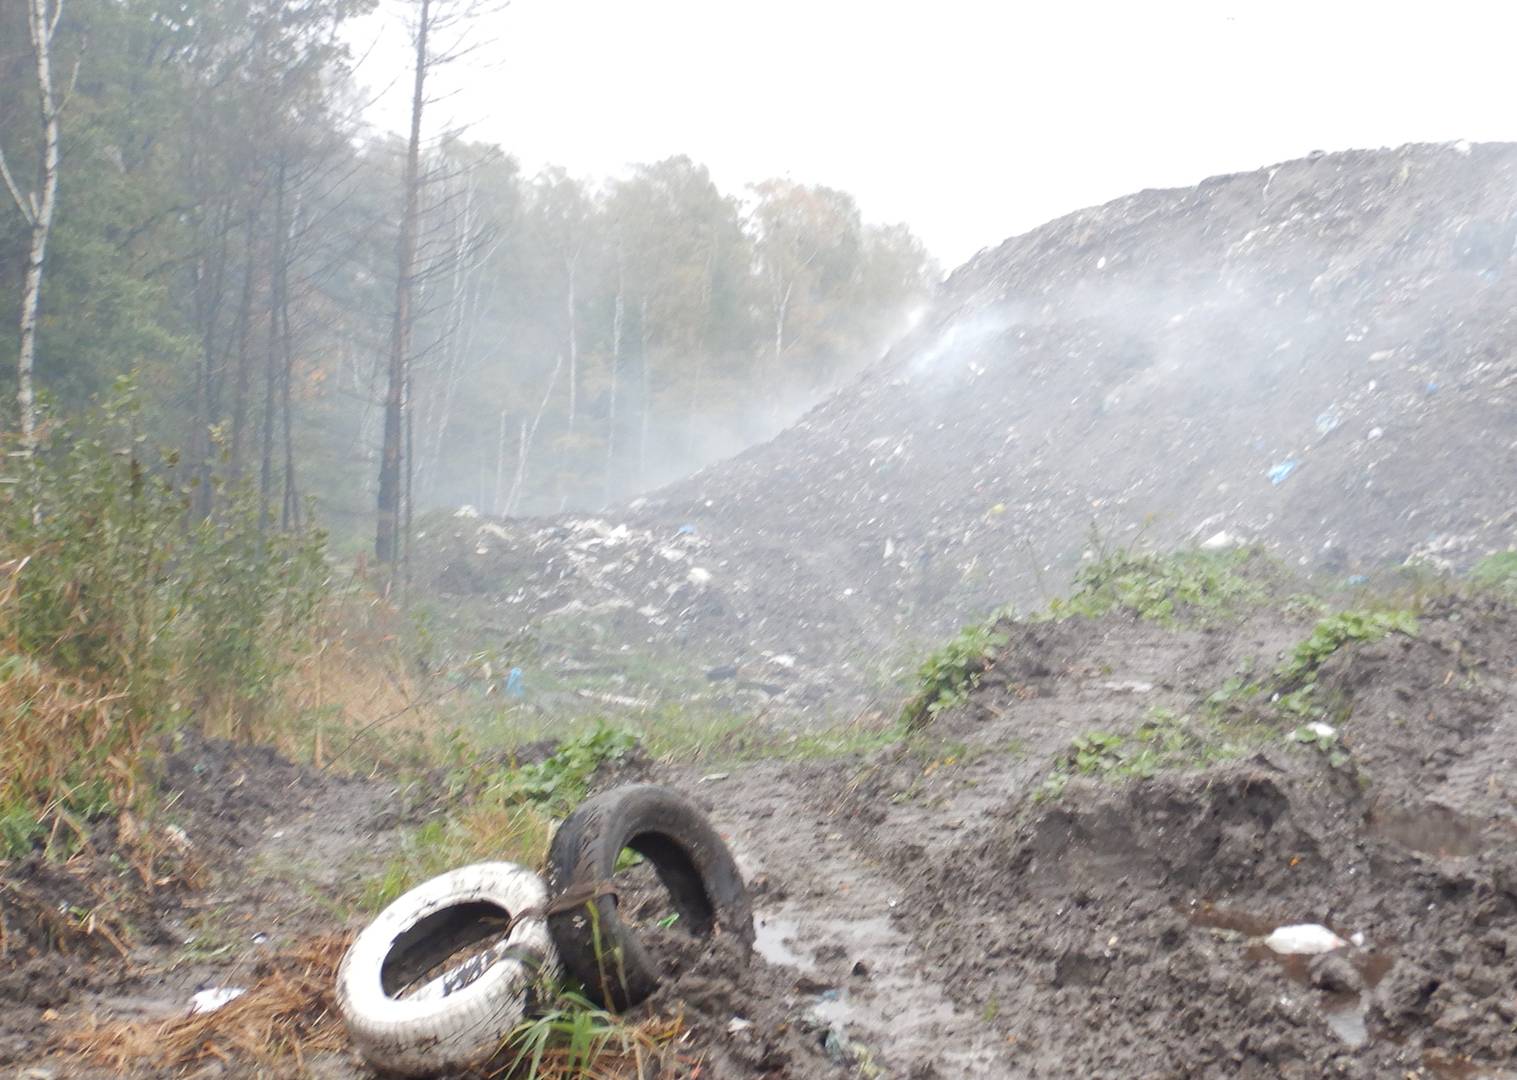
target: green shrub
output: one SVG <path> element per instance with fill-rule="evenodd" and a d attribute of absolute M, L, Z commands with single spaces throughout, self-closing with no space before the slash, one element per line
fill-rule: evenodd
<path fill-rule="evenodd" d="M 1381 611 L 1348 611 L 1336 613 L 1319 620 L 1308 637 L 1297 644 L 1276 673 L 1286 685 L 1298 685 L 1312 681 L 1317 670 L 1323 662 L 1345 644 L 1352 641 L 1369 642 L 1378 640 L 1393 632 L 1414 636 L 1418 633 L 1417 619 L 1410 611 L 1400 610 Z"/>
<path fill-rule="evenodd" d="M 1517 550 L 1509 550 L 1487 556 L 1473 567 L 1469 574 L 1470 583 L 1479 588 L 1495 591 L 1510 596 L 1517 596 Z"/>
<path fill-rule="evenodd" d="M 214 709 L 238 717 L 238 731 L 248 736 L 273 683 L 293 657 L 299 634 L 327 590 L 322 534 L 279 535 L 260 532 L 257 499 L 248 492 L 218 492 L 218 513 L 202 521 L 192 519 L 190 489 L 173 454 L 152 452 L 135 432 L 135 407 L 129 388 L 73 430 L 58 427 L 33 458 L 11 456 L 0 494 L 0 845 L 14 855 L 43 836 L 82 838 L 89 821 L 141 802 L 140 768 L 156 735 Z"/>
<path fill-rule="evenodd" d="M 922 727 L 942 711 L 964 702 L 992 661 L 996 653 L 1007 645 L 1009 637 L 989 624 L 967 627 L 923 662 L 917 673 L 918 690 L 903 708 L 901 722 L 909 730 Z"/>
<path fill-rule="evenodd" d="M 1237 572 L 1255 555 L 1248 548 L 1216 552 L 1184 551 L 1166 554 L 1144 553 L 1123 549 L 1106 554 L 1082 566 L 1075 576 L 1075 590 L 1069 598 L 1052 601 L 1048 614 L 1056 618 L 1072 616 L 1099 617 L 1114 611 L 1128 611 L 1140 618 L 1170 624 L 1182 619 L 1227 617 L 1264 601 L 1266 593 L 1263 585 Z"/>

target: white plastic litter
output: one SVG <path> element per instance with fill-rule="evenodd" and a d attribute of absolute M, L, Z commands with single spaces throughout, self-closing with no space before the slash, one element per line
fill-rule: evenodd
<path fill-rule="evenodd" d="M 1295 924 L 1277 928 L 1264 940 L 1264 944 L 1274 952 L 1285 955 L 1312 955 L 1326 953 L 1345 946 L 1348 943 L 1321 924 Z"/>
<path fill-rule="evenodd" d="M 1320 739 L 1331 738 L 1337 734 L 1337 730 L 1332 726 L 1320 721 L 1315 721 L 1304 726 Z"/>
<path fill-rule="evenodd" d="M 1201 549 L 1209 551 L 1229 549 L 1241 545 L 1241 539 L 1224 530 L 1216 533 L 1200 544 Z"/>
<path fill-rule="evenodd" d="M 216 1011 L 245 993 L 245 988 L 235 988 L 219 987 L 199 991 L 192 996 L 189 1010 L 191 1014 L 208 1013 Z"/>

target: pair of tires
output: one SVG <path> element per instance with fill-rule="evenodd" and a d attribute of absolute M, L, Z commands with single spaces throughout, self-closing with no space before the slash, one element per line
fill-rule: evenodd
<path fill-rule="evenodd" d="M 588 799 L 560 826 L 549 849 L 548 885 L 534 872 L 511 863 L 478 863 L 429 880 L 398 899 L 358 936 L 338 970 L 337 1004 L 356 1047 L 372 1065 L 385 1072 L 420 1077 L 478 1064 L 497 1054 L 510 1031 L 531 1008 L 533 988 L 562 969 L 598 1003 L 617 1012 L 643 1002 L 660 984 L 658 961 L 620 909 L 613 880 L 623 851 L 630 848 L 650 864 L 668 894 L 683 931 L 697 937 L 731 935 L 745 956 L 753 941 L 752 913 L 746 890 L 730 851 L 700 811 L 672 789 L 644 783 L 614 789 Z M 450 968 L 450 957 L 468 951 L 469 959 Z"/>

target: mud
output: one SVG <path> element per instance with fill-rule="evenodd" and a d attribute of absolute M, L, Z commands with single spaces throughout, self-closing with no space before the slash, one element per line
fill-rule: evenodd
<path fill-rule="evenodd" d="M 1509 1077 L 1517 1060 L 1517 858 L 1509 764 L 1517 754 L 1517 635 L 1511 610 L 1487 600 L 1447 599 L 1429 605 L 1418 635 L 1346 647 L 1323 664 L 1318 680 L 1350 760 L 1342 766 L 1285 736 L 1300 720 L 1271 714 L 1265 697 L 1227 723 L 1246 745 L 1224 761 L 1181 763 L 1145 781 L 1076 776 L 1051 798 L 1042 783 L 1077 733 L 1134 731 L 1156 707 L 1199 716 L 1209 694 L 1243 667 L 1266 672 L 1311 623 L 1267 608 L 1234 625 L 1172 629 L 1123 617 L 1004 625 L 1009 643 L 972 697 L 918 737 L 860 759 L 676 768 L 636 757 L 627 774 L 677 785 L 702 804 L 734 851 L 754 896 L 755 954 L 683 933 L 649 867 L 635 864 L 620 874 L 621 904 L 663 962 L 667 982 L 647 1009 L 684 1016 L 687 1033 L 666 1058 L 663 1075 L 733 1078 L 1146 1076 L 1150 1077 Z M 291 939 L 339 928 L 323 897 L 381 864 L 404 825 L 431 807 L 381 784 L 330 779 L 257 753 L 196 741 L 171 758 L 165 792 L 213 874 L 202 890 L 181 889 L 134 926 L 125 963 L 98 940 L 75 954 L 42 948 L 5 970 L 0 1057 L 62 1077 L 104 1075 L 48 1053 L 49 1035 L 87 1016 L 169 1016 L 204 986 L 236 985 Z M 1278 956 L 1261 943 L 1275 926 L 1320 922 L 1353 944 L 1319 958 Z M 214 909 L 231 948 L 213 957 L 185 947 Z M 54 892 L 75 881 L 70 869 L 35 865 L 6 877 Z M 293 1075 L 366 1076 L 356 1058 L 330 1056 Z M 627 780 L 612 769 L 597 784 Z"/>

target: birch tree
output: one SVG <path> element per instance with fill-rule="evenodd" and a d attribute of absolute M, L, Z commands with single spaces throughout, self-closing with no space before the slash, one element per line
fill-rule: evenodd
<path fill-rule="evenodd" d="M 23 191 L 0 146 L 0 179 L 29 230 L 19 321 L 18 386 L 17 395 L 22 451 L 30 455 L 37 442 L 34 372 L 42 283 L 49 240 L 56 211 L 59 173 L 61 113 L 78 75 L 80 59 L 76 59 L 67 89 L 60 95 L 54 85 L 54 47 L 63 13 L 63 0 L 25 0 L 27 23 L 35 69 L 39 147 L 35 186 Z"/>

